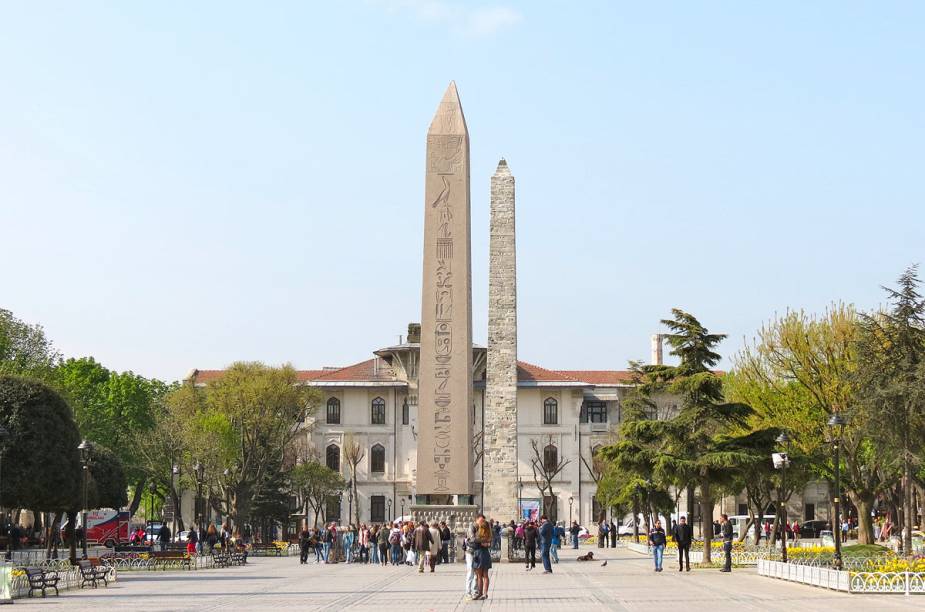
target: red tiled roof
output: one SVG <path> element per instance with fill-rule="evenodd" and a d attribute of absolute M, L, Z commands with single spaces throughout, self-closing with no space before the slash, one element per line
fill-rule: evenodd
<path fill-rule="evenodd" d="M 550 370 L 522 361 L 517 362 L 518 382 L 566 382 L 573 383 L 582 381 L 563 372 Z"/>
<path fill-rule="evenodd" d="M 391 370 L 385 362 L 378 358 L 374 358 L 349 366 L 334 370 L 325 371 L 314 377 L 311 380 L 318 383 L 329 382 L 363 382 L 394 381 L 395 377 L 391 374 Z M 379 364 L 377 371 L 376 364 L 377 360 Z"/>
<path fill-rule="evenodd" d="M 559 372 L 572 378 L 595 385 L 603 386 L 610 385 L 629 384 L 633 382 L 632 372 L 620 370 L 582 370 L 578 371 L 566 370 Z"/>

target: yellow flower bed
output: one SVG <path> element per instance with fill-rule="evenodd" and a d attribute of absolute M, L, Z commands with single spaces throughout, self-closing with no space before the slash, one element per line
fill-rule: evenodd
<path fill-rule="evenodd" d="M 886 560 L 878 559 L 872 559 L 868 562 L 868 566 L 865 571 L 890 573 L 895 572 L 925 572 L 925 558 L 911 559 L 913 560 L 895 558 Z"/>
<path fill-rule="evenodd" d="M 792 559 L 799 559 L 813 557 L 823 555 L 832 555 L 835 551 L 834 547 L 817 545 L 817 546 L 794 548 L 788 547 L 788 556 Z"/>
<path fill-rule="evenodd" d="M 289 542 L 285 541 L 273 541 L 273 545 L 277 547 L 277 548 L 281 550 L 285 550 L 289 547 Z"/>

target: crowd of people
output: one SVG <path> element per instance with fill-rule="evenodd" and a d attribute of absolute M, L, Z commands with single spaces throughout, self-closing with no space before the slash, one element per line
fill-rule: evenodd
<path fill-rule="evenodd" d="M 434 572 L 439 565 L 451 562 L 451 549 L 455 553 L 455 546 L 450 546 L 455 536 L 445 521 L 423 522 L 407 521 L 341 526 L 333 522 L 321 527 L 304 527 L 299 534 L 300 564 L 308 564 L 313 556 L 315 564 L 352 563 L 417 567 L 419 573 Z M 513 521 L 506 525 L 486 518 L 481 513 L 463 534 L 462 545 L 466 566 L 465 595 L 472 600 L 487 599 L 489 588 L 489 570 L 492 565 L 492 552 L 500 553 L 503 531 L 508 528 L 512 535 L 512 547 L 524 552 L 527 572 L 536 568 L 536 556 L 539 551 L 544 574 L 552 574 L 552 565 L 559 562 L 558 550 L 565 540 L 566 531 L 563 525 L 555 524 L 545 516 L 518 524 Z"/>

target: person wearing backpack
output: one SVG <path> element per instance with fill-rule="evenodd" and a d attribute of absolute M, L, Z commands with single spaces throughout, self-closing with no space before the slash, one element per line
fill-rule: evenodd
<path fill-rule="evenodd" d="M 379 551 L 379 563 L 382 567 L 388 565 L 389 561 L 388 553 L 389 549 L 389 542 L 390 530 L 388 526 L 382 525 L 379 529 L 377 536 L 377 543 Z"/>
<path fill-rule="evenodd" d="M 389 537 L 388 541 L 391 547 L 391 564 L 394 566 L 400 565 L 402 557 L 401 538 L 402 535 L 400 530 L 395 523 L 393 523 L 389 533 Z"/>

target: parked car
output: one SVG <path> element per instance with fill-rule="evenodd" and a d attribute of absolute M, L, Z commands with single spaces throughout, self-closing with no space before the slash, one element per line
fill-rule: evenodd
<path fill-rule="evenodd" d="M 800 536 L 804 538 L 819 538 L 822 531 L 829 530 L 830 528 L 827 521 L 823 520 L 812 520 L 801 523 L 800 527 Z"/>
<path fill-rule="evenodd" d="M 150 544 L 158 541 L 158 536 L 163 526 L 161 522 L 150 522 L 145 526 L 146 532 L 145 541 Z"/>

